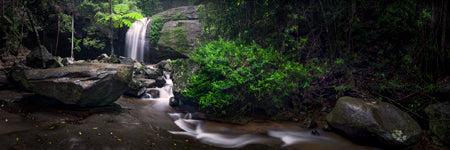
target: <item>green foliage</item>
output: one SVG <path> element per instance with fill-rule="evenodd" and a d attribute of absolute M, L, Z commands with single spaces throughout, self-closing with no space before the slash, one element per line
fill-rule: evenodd
<path fill-rule="evenodd" d="M 286 60 L 278 53 L 272 49 L 262 49 L 255 43 L 248 46 L 220 39 L 219 41 L 213 41 L 203 45 L 199 48 L 196 48 L 195 52 L 190 57 L 202 66 L 197 75 L 192 76 L 193 81 L 190 84 L 191 87 L 184 93 L 187 96 L 197 98 L 201 108 L 212 114 L 221 115 L 229 115 L 244 114 L 255 109 L 253 108 L 272 106 L 268 110 L 279 109 L 282 105 L 284 101 L 288 99 L 291 94 L 298 92 L 298 90 L 309 87 L 309 82 L 313 79 L 311 73 L 312 67 L 306 67 L 301 64 Z"/>
<path fill-rule="evenodd" d="M 120 4 L 113 5 L 114 14 L 105 16 L 104 15 L 103 13 L 98 13 L 97 16 L 104 16 L 98 21 L 106 25 L 111 18 L 113 21 L 113 26 L 116 28 L 120 28 L 124 26 L 131 27 L 132 23 L 137 20 L 142 19 L 143 17 L 140 13 L 136 12 L 130 12 L 130 6 L 127 4 L 122 4 L 124 3 Z"/>
<path fill-rule="evenodd" d="M 76 52 L 81 52 L 81 48 L 79 44 L 79 43 L 83 41 L 83 39 L 78 39 L 74 38 L 74 50 L 78 51 Z M 69 42 L 73 41 L 72 40 L 72 38 L 68 38 Z"/>
<path fill-rule="evenodd" d="M 88 48 L 91 47 L 98 49 L 104 49 L 105 47 L 105 43 L 100 41 L 101 40 L 96 39 L 92 39 L 88 37 L 87 37 L 83 39 L 83 46 L 88 47 Z"/>
<path fill-rule="evenodd" d="M 161 4 L 163 2 L 160 0 L 139 0 L 138 3 L 143 12 L 146 16 L 152 16 L 157 13 L 163 11 L 163 8 Z"/>
<path fill-rule="evenodd" d="M 166 21 L 167 23 L 167 19 L 163 17 L 159 16 L 154 16 L 151 21 L 150 30 L 151 35 L 151 39 L 150 43 L 152 44 L 156 44 L 160 38 L 161 34 L 161 31 L 163 26 Z"/>

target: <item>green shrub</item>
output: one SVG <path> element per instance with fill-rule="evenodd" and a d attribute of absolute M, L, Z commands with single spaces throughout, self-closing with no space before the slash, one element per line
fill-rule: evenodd
<path fill-rule="evenodd" d="M 163 17 L 159 16 L 154 16 L 151 21 L 150 29 L 151 37 L 151 44 L 157 44 L 157 43 L 160 38 L 162 28 L 165 22 L 166 24 L 167 20 L 167 19 Z"/>
<path fill-rule="evenodd" d="M 249 113 L 256 108 L 263 108 L 267 112 L 274 112 L 282 106 L 284 101 L 288 99 L 294 93 L 299 93 L 298 89 L 309 87 L 310 77 L 310 69 L 301 64 L 290 61 L 286 61 L 282 56 L 272 49 L 263 49 L 253 42 L 253 44 L 248 46 L 220 39 L 219 41 L 213 41 L 196 48 L 194 53 L 190 55 L 193 60 L 200 64 L 201 68 L 197 75 L 192 76 L 192 82 L 190 82 L 190 88 L 183 93 L 186 96 L 195 98 L 201 109 L 211 114 L 220 115 L 229 115 L 229 116 Z"/>

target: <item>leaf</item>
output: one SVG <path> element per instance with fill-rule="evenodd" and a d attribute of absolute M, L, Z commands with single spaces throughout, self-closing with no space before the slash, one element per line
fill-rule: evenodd
<path fill-rule="evenodd" d="M 117 4 L 113 6 L 113 9 L 115 13 L 122 15 L 127 11 L 129 10 L 129 6 L 125 4 Z"/>
<path fill-rule="evenodd" d="M 125 13 L 124 17 L 129 18 L 136 20 L 142 19 L 143 17 L 141 14 L 134 12 L 126 14 Z"/>

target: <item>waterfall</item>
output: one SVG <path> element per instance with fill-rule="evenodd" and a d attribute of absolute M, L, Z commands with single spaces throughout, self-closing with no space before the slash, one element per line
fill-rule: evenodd
<path fill-rule="evenodd" d="M 143 18 L 143 19 L 135 21 L 132 25 L 132 27 L 127 31 L 126 35 L 125 52 L 125 56 L 140 61 L 144 61 L 144 56 L 146 40 L 145 36 L 146 34 L 147 25 L 151 22 L 152 18 Z"/>

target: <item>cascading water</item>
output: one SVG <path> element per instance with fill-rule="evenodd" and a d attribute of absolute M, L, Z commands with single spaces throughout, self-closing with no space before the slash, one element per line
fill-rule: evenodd
<path fill-rule="evenodd" d="M 195 114 L 177 111 L 172 110 L 169 106 L 169 99 L 174 96 L 172 91 L 173 83 L 168 72 L 164 72 L 164 78 L 166 82 L 165 86 L 160 88 L 150 88 L 150 90 L 158 90 L 160 94 L 158 97 L 152 97 L 149 93 L 141 99 L 146 100 L 152 100 L 154 103 L 149 110 L 157 110 L 143 116 L 140 118 L 147 117 L 153 120 L 157 119 L 159 121 L 152 123 L 155 125 L 168 126 L 167 123 L 173 121 L 174 123 L 180 130 L 169 129 L 169 133 L 176 135 L 190 136 L 206 144 L 212 145 L 225 148 L 238 148 L 253 144 L 260 144 L 270 146 L 276 149 L 278 148 L 297 149 L 315 149 L 319 150 L 338 149 L 372 149 L 356 145 L 332 133 L 320 131 L 320 136 L 312 134 L 312 129 L 303 129 L 298 126 L 300 124 L 293 122 L 286 122 L 280 123 L 268 121 L 262 122 L 252 122 L 245 125 L 234 125 L 203 120 L 194 119 L 199 114 Z M 167 115 L 171 118 L 167 120 L 157 117 L 151 115 L 156 112 L 158 112 L 157 116 Z"/>
<path fill-rule="evenodd" d="M 126 37 L 125 50 L 125 56 L 140 61 L 144 61 L 145 46 L 146 42 L 146 37 L 145 37 L 148 24 L 151 22 L 152 18 L 144 18 L 142 19 L 137 21 L 133 23 L 131 28 L 127 31 Z"/>

